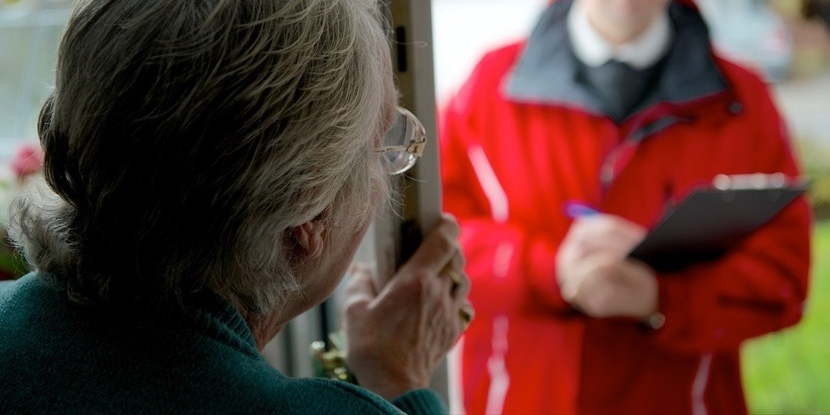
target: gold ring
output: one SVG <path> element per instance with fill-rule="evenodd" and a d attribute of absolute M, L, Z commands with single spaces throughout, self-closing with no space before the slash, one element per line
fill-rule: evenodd
<path fill-rule="evenodd" d="M 462 306 L 459 310 L 459 315 L 463 323 L 465 330 L 468 325 L 469 325 L 473 318 L 474 313 L 472 307 L 466 306 Z"/>
<path fill-rule="evenodd" d="M 443 268 L 442 273 L 447 275 L 453 283 L 453 289 L 462 286 L 462 276 L 450 265 L 448 265 Z"/>

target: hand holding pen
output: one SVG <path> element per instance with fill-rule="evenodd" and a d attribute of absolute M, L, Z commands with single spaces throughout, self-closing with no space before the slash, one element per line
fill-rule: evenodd
<path fill-rule="evenodd" d="M 619 216 L 602 213 L 593 207 L 577 202 L 569 202 L 564 205 L 565 214 L 575 219 L 561 245 L 556 257 L 557 279 L 563 299 L 587 315 L 594 317 L 623 316 L 645 318 L 655 311 L 657 298 L 657 283 L 653 273 L 648 267 L 636 261 L 626 260 L 627 253 L 646 236 L 646 229 Z"/>

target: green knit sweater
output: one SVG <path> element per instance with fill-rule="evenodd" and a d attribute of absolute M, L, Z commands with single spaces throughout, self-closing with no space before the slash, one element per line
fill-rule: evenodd
<path fill-rule="evenodd" d="M 155 318 L 141 320 L 117 318 L 95 309 L 80 307 L 69 301 L 64 293 L 50 286 L 46 280 L 33 273 L 0 288 L 0 413 L 243 413 L 316 414 L 445 413 L 446 409 L 438 396 L 430 390 L 414 390 L 390 402 L 366 390 L 348 383 L 318 378 L 288 378 L 269 365 L 258 353 L 251 333 L 240 314 L 218 296 L 210 294 L 188 298 L 186 311 L 166 312 Z"/>

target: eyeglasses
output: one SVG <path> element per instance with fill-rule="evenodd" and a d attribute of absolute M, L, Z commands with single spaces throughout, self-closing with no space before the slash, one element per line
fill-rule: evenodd
<path fill-rule="evenodd" d="M 394 124 L 385 136 L 382 148 L 376 149 L 377 153 L 383 154 L 385 167 L 391 175 L 397 175 L 410 169 L 422 155 L 427 141 L 426 132 L 423 125 L 414 114 L 402 107 L 397 107 L 398 112 Z"/>

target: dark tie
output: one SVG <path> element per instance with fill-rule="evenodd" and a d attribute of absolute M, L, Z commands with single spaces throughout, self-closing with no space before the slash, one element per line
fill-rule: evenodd
<path fill-rule="evenodd" d="M 646 94 L 653 78 L 655 66 L 641 70 L 635 69 L 625 63 L 615 60 L 610 60 L 598 67 L 592 67 L 584 66 L 585 80 L 595 89 L 595 93 L 602 102 L 607 114 L 616 121 L 621 121 L 631 113 Z"/>

